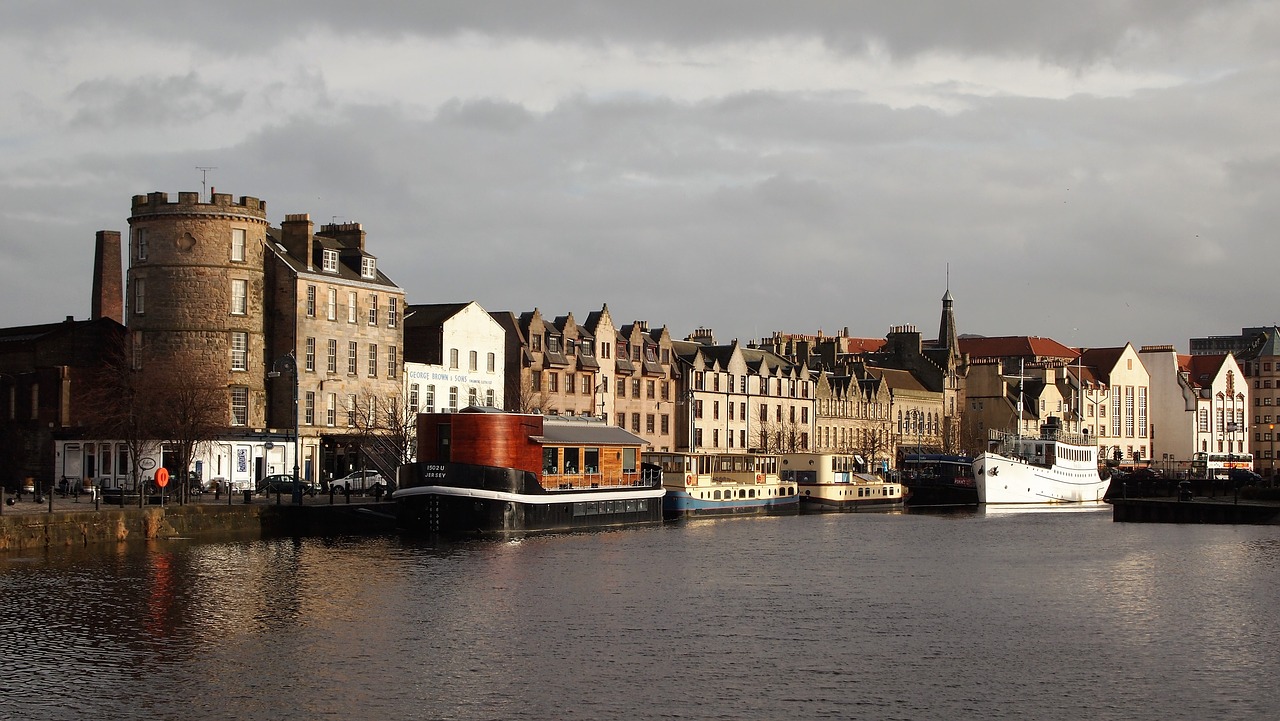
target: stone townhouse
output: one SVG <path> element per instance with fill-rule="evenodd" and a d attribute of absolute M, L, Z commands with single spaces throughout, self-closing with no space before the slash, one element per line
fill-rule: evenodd
<path fill-rule="evenodd" d="M 888 386 L 877 376 L 866 373 L 860 363 L 837 372 L 821 372 L 817 377 L 815 391 L 815 451 L 857 455 L 866 470 L 888 469 L 894 461 L 893 444 L 894 437 L 890 421 L 891 398 Z"/>
<path fill-rule="evenodd" d="M 736 340 L 728 345 L 716 345 L 711 330 L 700 328 L 683 341 L 673 341 L 673 352 L 680 366 L 678 396 L 682 404 L 677 423 L 678 447 L 704 451 L 741 452 L 756 450 L 767 452 L 791 452 L 812 450 L 816 416 L 815 373 L 768 350 L 741 346 Z"/>
<path fill-rule="evenodd" d="M 595 334 L 575 321 L 572 314 L 552 320 L 545 319 L 538 308 L 518 315 L 510 312 L 497 313 L 494 317 L 507 333 L 507 409 L 521 412 L 539 412 L 551 415 L 588 416 L 598 415 L 600 364 L 597 359 Z"/>
<path fill-rule="evenodd" d="M 673 353 L 673 340 L 666 326 L 651 330 L 647 321 L 635 321 L 619 328 L 615 334 L 616 342 L 612 360 L 614 379 L 612 390 L 613 414 L 617 426 L 628 430 L 646 440 L 646 451 L 669 451 L 677 449 L 679 440 L 676 432 L 678 409 L 678 370 Z"/>
<path fill-rule="evenodd" d="M 270 295 L 266 329 L 268 338 L 266 363 L 276 375 L 270 378 L 269 426 L 284 428 L 294 419 L 289 374 L 286 370 L 291 361 L 296 364 L 298 403 L 297 411 L 304 477 L 328 480 L 369 466 L 394 479 L 400 452 L 383 447 L 378 439 L 404 426 L 407 411 L 402 393 L 404 291 L 387 277 L 366 247 L 366 233 L 359 223 L 325 224 L 316 231 L 308 213 L 286 215 L 279 229 L 268 229 L 266 279 Z"/>
<path fill-rule="evenodd" d="M 1276 478 L 1276 427 L 1280 422 L 1280 329 L 1275 326 L 1243 327 L 1239 335 L 1190 339 L 1191 355 L 1231 353 L 1240 366 L 1252 395 L 1250 439 L 1256 452 L 1255 470 L 1268 479 Z"/>

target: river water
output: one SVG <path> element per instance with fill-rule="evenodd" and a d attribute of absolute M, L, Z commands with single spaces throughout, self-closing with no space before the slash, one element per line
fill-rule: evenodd
<path fill-rule="evenodd" d="M 1280 527 L 1115 524 L 1107 511 L 996 513 L 979 509 L 948 513 L 826 515 L 691 522 L 611 532 L 537 536 L 515 541 L 436 543 L 393 538 L 210 543 L 179 540 L 85 552 L 0 555 L 0 719 L 821 719 L 1280 719 Z"/>

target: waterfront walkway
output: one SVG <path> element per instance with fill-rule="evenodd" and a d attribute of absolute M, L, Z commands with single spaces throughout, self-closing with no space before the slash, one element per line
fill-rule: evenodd
<path fill-rule="evenodd" d="M 89 494 L 65 497 L 59 493 L 52 494 L 52 507 L 49 495 L 45 495 L 36 503 L 34 494 L 24 493 L 19 497 L 6 491 L 0 504 L 0 516 L 40 514 L 57 513 L 83 512 L 97 510 L 121 509 L 118 495 L 101 499 L 96 503 Z M 232 495 L 206 493 L 194 496 L 185 504 L 180 504 L 172 497 L 165 498 L 164 505 L 167 510 L 184 505 L 199 506 L 220 505 L 245 505 L 243 491 Z M 372 494 L 366 495 L 352 494 L 348 499 L 341 493 L 335 493 L 332 498 L 327 494 L 319 494 L 313 497 L 303 496 L 303 506 L 313 506 L 374 504 L 380 502 Z M 292 505 L 290 494 L 251 495 L 251 505 Z M 136 495 L 125 497 L 124 509 L 139 509 L 139 501 Z M 153 496 L 147 507 L 158 508 Z M 389 500 L 385 495 L 381 501 L 385 503 Z"/>

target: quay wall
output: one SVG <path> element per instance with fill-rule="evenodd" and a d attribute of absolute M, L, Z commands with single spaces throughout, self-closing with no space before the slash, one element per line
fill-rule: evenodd
<path fill-rule="evenodd" d="M 57 550 L 127 542 L 160 540 L 177 537 L 210 540 L 232 538 L 253 540 L 281 536 L 311 536 L 390 533 L 395 530 L 394 503 L 363 503 L 302 506 L 263 504 L 193 504 L 178 506 L 135 508 L 107 507 L 50 513 L 0 514 L 0 552 L 40 549 Z"/>

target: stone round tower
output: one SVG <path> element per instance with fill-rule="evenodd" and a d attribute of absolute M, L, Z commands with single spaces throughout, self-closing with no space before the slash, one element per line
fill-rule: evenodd
<path fill-rule="evenodd" d="M 228 425 L 258 427 L 265 425 L 264 279 L 264 253 L 268 226 L 265 201 L 243 195 L 236 203 L 229 194 L 213 193 L 206 204 L 197 192 L 179 192 L 176 204 L 164 192 L 133 196 L 131 213 L 125 323 L 134 332 L 133 349 L 135 365 L 201 377 L 212 385 L 228 389 Z"/>

